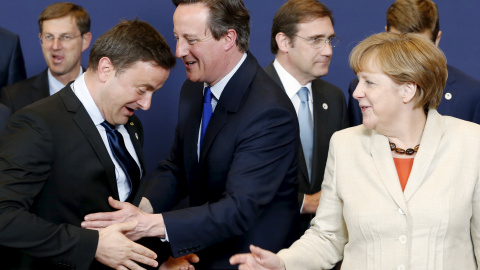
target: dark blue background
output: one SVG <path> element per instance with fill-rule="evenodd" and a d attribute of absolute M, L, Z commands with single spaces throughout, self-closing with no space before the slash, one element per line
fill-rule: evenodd
<path fill-rule="evenodd" d="M 349 82 L 354 76 L 348 64 L 348 55 L 353 47 L 361 40 L 371 34 L 384 31 L 386 10 L 393 1 L 379 0 L 327 0 L 323 1 L 333 12 L 335 19 L 335 31 L 342 40 L 341 44 L 335 49 L 329 74 L 323 78 L 340 87 L 346 92 Z M 480 20 L 477 15 L 480 10 L 480 1 L 472 0 L 436 0 L 440 13 L 440 25 L 443 32 L 440 48 L 446 53 L 448 63 L 464 71 L 475 78 L 480 79 Z M 155 94 L 149 111 L 136 113 L 142 120 L 145 130 L 145 140 L 144 150 L 147 161 L 147 169 L 150 173 L 157 162 L 166 157 L 172 144 L 177 116 L 177 107 L 180 88 L 186 77 L 182 62 L 178 61 L 164 87 Z M 86 8 L 91 17 L 93 41 L 121 20 L 138 18 L 149 22 L 164 36 L 174 52 L 175 48 L 172 17 L 175 8 L 170 0 L 129 0 L 89 0 L 87 1 L 72 1 Z M 59 1 L 43 0 L 1 0 L 0 9 L 0 26 L 19 34 L 27 68 L 27 76 L 32 76 L 40 72 L 46 67 L 38 40 L 38 30 L 37 19 L 42 10 L 48 5 Z M 243 0 L 251 15 L 251 28 L 250 49 L 257 58 L 262 66 L 266 66 L 273 58 L 269 49 L 271 22 L 276 11 L 286 0 Z M 83 55 L 82 62 L 84 66 L 87 64 L 89 49 Z"/>

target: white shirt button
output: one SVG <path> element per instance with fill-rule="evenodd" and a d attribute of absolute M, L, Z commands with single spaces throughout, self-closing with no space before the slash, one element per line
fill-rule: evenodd
<path fill-rule="evenodd" d="M 404 215 L 404 213 L 402 209 L 400 208 L 398 208 L 398 210 L 399 214 Z"/>
<path fill-rule="evenodd" d="M 399 238 L 399 240 L 401 244 L 405 244 L 407 241 L 407 237 L 405 235 L 401 235 Z"/>
<path fill-rule="evenodd" d="M 404 270 L 405 268 L 405 266 L 403 265 L 399 265 L 397 268 L 397 270 Z"/>

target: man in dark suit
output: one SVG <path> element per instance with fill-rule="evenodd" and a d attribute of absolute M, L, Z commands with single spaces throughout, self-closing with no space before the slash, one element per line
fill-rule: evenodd
<path fill-rule="evenodd" d="M 5 86 L 17 82 L 26 78 L 25 64 L 24 61 L 23 54 L 21 49 L 19 37 L 15 34 L 1 27 L 0 28 L 0 89 Z"/>
<path fill-rule="evenodd" d="M 2 90 L 0 94 L 0 102 L 9 107 L 12 113 L 36 101 L 54 94 L 64 87 L 68 83 L 74 80 L 82 74 L 84 70 L 81 66 L 81 55 L 89 46 L 91 41 L 90 24 L 90 17 L 83 7 L 70 3 L 56 3 L 46 7 L 41 14 L 38 20 L 39 28 L 39 37 L 44 57 L 47 64 L 48 68 L 39 74 L 30 78 L 4 88 Z"/>
<path fill-rule="evenodd" d="M 304 86 L 308 92 L 308 107 L 312 126 L 311 130 L 302 131 L 302 125 L 300 125 L 301 139 L 302 146 L 299 153 L 299 190 L 298 199 L 301 206 L 301 215 L 303 231 L 307 229 L 310 221 L 316 212 L 320 197 L 330 138 L 334 132 L 348 127 L 347 108 L 344 94 L 341 89 L 319 78 L 327 74 L 332 55 L 333 48 L 337 39 L 333 27 L 332 12 L 325 6 L 316 0 L 289 0 L 277 12 L 273 20 L 271 35 L 271 51 L 277 57 L 265 70 L 286 92 L 296 109 L 300 123 L 302 115 L 300 111 L 302 102 L 299 96 L 299 90 Z M 304 137 L 302 132 L 309 133 L 310 137 Z"/>
<path fill-rule="evenodd" d="M 295 238 L 300 236 L 297 175 L 298 124 L 294 108 L 283 90 L 264 72 L 248 49 L 249 28 L 249 14 L 241 0 L 206 0 L 190 1 L 175 1 L 177 6 L 174 16 L 174 34 L 177 39 L 176 56 L 182 59 L 187 71 L 188 80 L 183 85 L 180 96 L 178 120 L 174 144 L 169 157 L 159 165 L 141 203 L 150 204 L 156 214 L 146 214 L 126 203 L 110 200 L 114 207 L 121 210 L 115 213 L 100 213 L 87 216 L 82 226 L 92 227 L 111 222 L 114 218 L 139 220 L 139 229 L 132 237 L 158 236 L 169 242 L 174 257 L 195 252 L 201 260 L 194 269 L 235 269 L 228 262 L 229 257 L 239 252 L 247 252 L 250 244 L 258 244 L 276 251 L 289 246 Z M 177 201 L 189 195 L 190 207 L 168 212 Z"/>
<path fill-rule="evenodd" d="M 432 0 L 397 0 L 391 5 L 387 11 L 387 24 L 384 30 L 401 33 L 420 33 L 424 35 L 438 46 L 441 38 L 442 33 L 439 26 L 439 14 L 437 6 Z M 448 75 L 443 97 L 437 110 L 441 114 L 455 117 L 480 124 L 480 82 L 454 67 L 447 65 Z M 361 109 L 357 100 L 353 97 L 355 89 L 358 83 L 358 79 L 353 79 L 349 86 L 349 101 L 348 110 L 350 121 L 350 126 L 354 126 L 362 123 L 362 116 Z"/>
<path fill-rule="evenodd" d="M 152 94 L 163 85 L 175 63 L 175 59 L 163 37 L 149 24 L 139 21 L 123 21 L 97 39 L 91 51 L 88 70 L 77 79 L 56 94 L 24 108 L 11 116 L 3 136 L 0 140 L 0 233 L 0 244 L 9 248 L 8 253 L 2 253 L 2 269 L 104 269 L 100 263 L 117 269 L 122 267 L 134 269 L 136 262 L 156 266 L 155 253 L 125 237 L 122 233 L 134 229 L 136 222 L 117 224 L 100 231 L 82 229 L 80 224 L 86 214 L 112 210 L 107 201 L 108 196 L 138 205 L 144 185 L 143 177 L 144 169 L 141 148 L 143 140 L 142 124 L 133 112 L 138 109 L 149 110 Z"/>

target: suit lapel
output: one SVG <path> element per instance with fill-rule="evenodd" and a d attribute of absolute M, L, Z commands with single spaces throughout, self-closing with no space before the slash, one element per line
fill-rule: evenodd
<path fill-rule="evenodd" d="M 240 105 L 245 94 L 249 88 L 249 86 L 259 67 L 258 63 L 251 53 L 247 53 L 247 57 L 240 67 L 226 85 L 218 102 L 210 121 L 206 131 L 200 154 L 200 164 L 201 164 L 211 145 L 215 137 L 227 121 L 228 113 L 236 113 Z"/>
<path fill-rule="evenodd" d="M 377 132 L 372 130 L 372 135 L 370 140 L 371 152 L 374 163 L 381 180 L 392 198 L 403 211 L 407 213 L 406 201 L 400 185 L 400 183 L 391 152 L 389 145 L 388 138 L 385 136 Z"/>
<path fill-rule="evenodd" d="M 69 84 L 63 89 L 68 88 L 67 91 L 60 91 L 59 93 L 64 103 L 67 110 L 68 111 L 74 114 L 73 119 L 78 126 L 82 131 L 86 139 L 90 144 L 105 169 L 105 172 L 107 176 L 107 180 L 110 186 L 114 198 L 118 200 L 119 198 L 114 165 L 96 127 L 82 104 L 71 90 Z"/>
<path fill-rule="evenodd" d="M 428 113 L 427 121 L 425 126 L 423 135 L 420 143 L 420 147 L 415 157 L 411 173 L 404 191 L 406 201 L 409 201 L 422 184 L 424 180 L 437 151 L 444 133 L 444 128 L 441 116 L 440 116 L 436 110 L 430 110 Z"/>
<path fill-rule="evenodd" d="M 50 94 L 49 90 L 48 73 L 48 68 L 47 68 L 38 76 L 37 77 L 32 84 L 32 86 L 35 90 L 34 91 L 30 91 L 29 93 L 28 100 L 29 98 L 29 103 L 32 103 L 41 99 L 48 97 Z"/>
<path fill-rule="evenodd" d="M 144 173 L 145 175 L 144 158 L 142 148 L 143 138 L 143 134 L 140 133 L 140 130 L 143 128 L 136 126 L 139 125 L 139 120 L 136 125 L 134 120 L 133 122 L 132 117 L 131 117 L 128 122 L 124 126 L 129 134 L 132 143 L 140 163 L 141 169 Z"/>

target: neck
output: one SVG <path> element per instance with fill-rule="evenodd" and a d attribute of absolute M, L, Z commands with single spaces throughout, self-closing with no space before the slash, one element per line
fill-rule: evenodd
<path fill-rule="evenodd" d="M 236 65 L 237 65 L 243 56 L 244 52 L 239 50 L 235 48 L 227 52 L 225 56 L 225 58 L 229 59 L 221 69 L 222 70 L 224 71 L 215 81 L 210 83 L 208 82 L 206 83 L 210 86 L 214 86 L 217 83 L 233 70 Z"/>
<path fill-rule="evenodd" d="M 278 52 L 276 56 L 277 61 L 278 61 L 283 68 L 291 75 L 303 86 L 317 78 L 315 78 L 310 76 L 306 76 L 301 72 L 299 72 L 297 68 L 295 66 L 290 60 L 287 55 L 281 52 Z"/>
<path fill-rule="evenodd" d="M 72 81 L 76 79 L 80 72 L 80 67 L 79 67 L 72 69 L 69 73 L 63 74 L 56 74 L 52 72 L 53 77 L 55 78 L 64 85 L 65 85 Z"/>
<path fill-rule="evenodd" d="M 420 143 L 423 133 L 426 122 L 426 115 L 423 108 L 417 108 L 406 114 L 405 115 L 402 120 L 395 123 L 395 127 L 391 131 L 384 133 L 388 138 L 391 142 L 395 143 L 397 147 L 405 149 L 409 148 L 413 148 Z"/>

